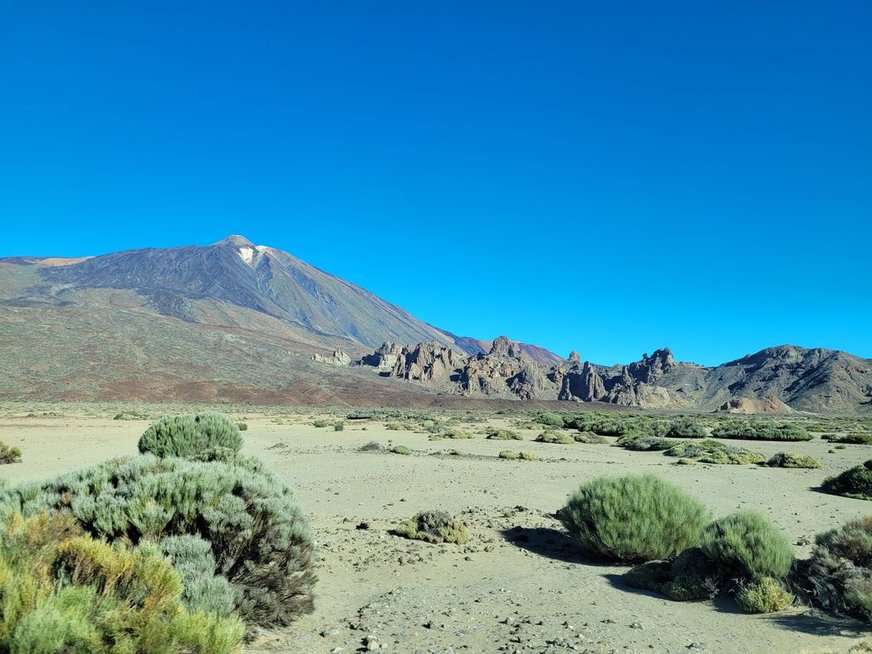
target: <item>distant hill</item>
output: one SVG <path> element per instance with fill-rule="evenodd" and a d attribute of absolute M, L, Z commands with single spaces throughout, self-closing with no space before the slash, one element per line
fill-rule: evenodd
<path fill-rule="evenodd" d="M 636 362 L 609 367 L 581 361 L 574 352 L 567 361 L 542 348 L 501 337 L 494 340 L 458 336 L 428 324 L 359 287 L 320 270 L 281 250 L 253 244 L 242 236 L 231 236 L 213 245 L 127 251 L 92 257 L 19 257 L 0 259 L 0 397 L 21 399 L 193 401 L 306 404 L 343 403 L 427 403 L 435 397 L 518 399 L 540 402 L 561 400 L 672 409 L 772 410 L 783 402 L 789 409 L 851 413 L 872 411 L 872 362 L 840 351 L 779 346 L 712 368 L 677 361 L 666 348 Z"/>

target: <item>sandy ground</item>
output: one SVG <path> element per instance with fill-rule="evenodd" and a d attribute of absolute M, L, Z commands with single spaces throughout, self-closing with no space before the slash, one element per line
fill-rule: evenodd
<path fill-rule="evenodd" d="M 622 586 L 619 576 L 627 567 L 597 564 L 580 557 L 551 515 L 580 483 L 601 475 L 631 472 L 656 474 L 691 492 L 720 516 L 740 508 L 760 510 L 784 530 L 804 557 L 814 534 L 869 512 L 869 504 L 812 491 L 826 477 L 871 457 L 872 446 L 853 446 L 828 454 L 829 445 L 819 440 L 798 444 L 743 443 L 767 456 L 781 450 L 810 454 L 823 462 L 823 470 L 791 470 L 733 466 L 679 466 L 660 453 L 631 452 L 608 445 L 553 445 L 530 442 L 537 432 L 521 431 L 526 441 L 452 440 L 430 442 L 426 434 L 386 430 L 380 422 L 347 422 L 344 432 L 314 428 L 309 416 L 277 418 L 250 416 L 244 452 L 262 459 L 293 488 L 316 534 L 319 555 L 316 611 L 286 630 L 266 633 L 248 646 L 247 652 L 505 652 L 844 652 L 866 635 L 858 622 L 836 620 L 799 608 L 770 617 L 745 615 L 729 601 L 679 603 Z M 0 440 L 23 448 L 24 462 L 0 467 L 0 477 L 13 483 L 41 479 L 108 458 L 131 454 L 148 421 L 117 421 L 96 417 L 8 417 L 0 417 Z M 468 545 L 432 545 L 391 536 L 387 530 L 423 509 L 441 509 L 462 516 L 472 535 Z M 361 445 L 373 441 L 410 446 L 413 456 L 358 452 Z M 541 460 L 529 462 L 497 459 L 502 449 L 533 450 Z M 474 432 L 484 425 L 467 425 Z"/>

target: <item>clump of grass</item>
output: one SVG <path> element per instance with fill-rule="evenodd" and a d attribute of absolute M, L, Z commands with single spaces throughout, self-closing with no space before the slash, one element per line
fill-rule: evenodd
<path fill-rule="evenodd" d="M 618 439 L 616 444 L 621 447 L 634 451 L 660 451 L 667 450 L 675 445 L 676 441 L 660 437 L 652 436 L 625 436 Z"/>
<path fill-rule="evenodd" d="M 240 432 L 249 430 L 248 429 L 248 424 L 245 422 L 241 422 L 241 421 L 237 423 L 237 426 Z"/>
<path fill-rule="evenodd" d="M 463 430 L 452 428 L 430 436 L 429 440 L 433 441 L 446 439 L 455 440 L 463 440 L 476 438 L 473 434 L 472 434 Z"/>
<path fill-rule="evenodd" d="M 781 583 L 771 577 L 764 577 L 758 580 L 749 581 L 741 584 L 736 594 L 736 600 L 741 609 L 749 613 L 762 614 L 782 611 L 790 607 L 796 598 L 783 587 Z"/>
<path fill-rule="evenodd" d="M 522 436 L 518 433 L 512 430 L 493 428 L 489 428 L 487 431 L 487 438 L 494 440 L 522 440 Z"/>
<path fill-rule="evenodd" d="M 527 460 L 529 461 L 538 459 L 534 452 L 524 451 L 517 452 L 509 450 L 499 451 L 499 458 L 513 460 Z"/>
<path fill-rule="evenodd" d="M 872 515 L 847 522 L 843 527 L 817 535 L 810 560 L 799 565 L 794 575 L 797 585 L 810 603 L 834 614 L 851 616 L 868 622 L 872 621 Z"/>
<path fill-rule="evenodd" d="M 9 464 L 21 462 L 21 452 L 20 448 L 13 446 L 9 446 L 1 441 L 0 442 L 0 464 Z"/>
<path fill-rule="evenodd" d="M 546 430 L 539 434 L 535 439 L 536 442 L 539 442 L 555 444 L 571 444 L 575 443 L 575 439 L 570 434 L 554 430 Z"/>
<path fill-rule="evenodd" d="M 766 577 L 783 579 L 789 571 L 794 559 L 792 547 L 787 539 L 761 514 L 749 511 L 741 511 L 717 520 L 705 527 L 700 542 L 700 546 L 704 552 L 721 570 L 726 575 L 742 578 L 759 579 Z"/>
<path fill-rule="evenodd" d="M 337 421 L 334 425 L 334 431 L 338 432 L 343 431 L 344 431 L 344 422 L 342 421 Z"/>
<path fill-rule="evenodd" d="M 607 558 L 630 561 L 642 561 L 668 558 L 697 543 L 709 518 L 709 512 L 702 504 L 676 487 L 650 475 L 639 476 L 629 475 L 621 477 L 602 477 L 582 485 L 569 499 L 567 505 L 558 511 L 558 518 L 583 550 Z"/>
<path fill-rule="evenodd" d="M 685 441 L 675 444 L 664 452 L 668 456 L 694 459 L 702 463 L 733 465 L 748 465 L 761 463 L 766 459 L 758 453 L 742 448 L 732 446 L 710 439 L 704 439 L 699 441 Z"/>
<path fill-rule="evenodd" d="M 212 412 L 193 415 L 166 416 L 149 426 L 138 442 L 138 448 L 141 453 L 150 453 L 160 457 L 172 457 L 207 458 L 238 453 L 243 445 L 238 425 L 226 416 Z"/>
<path fill-rule="evenodd" d="M 385 450 L 385 447 L 379 443 L 375 441 L 370 441 L 359 448 L 359 451 L 364 452 L 380 452 Z"/>
<path fill-rule="evenodd" d="M 389 422 L 385 424 L 385 429 L 391 431 L 400 431 L 404 429 L 404 424 L 397 422 Z"/>
<path fill-rule="evenodd" d="M 442 511 L 424 511 L 418 513 L 411 519 L 402 522 L 391 532 L 396 535 L 435 544 L 444 543 L 462 544 L 468 542 L 468 533 L 463 522 Z"/>
<path fill-rule="evenodd" d="M 610 441 L 604 436 L 590 432 L 579 432 L 572 435 L 573 438 L 576 442 L 584 444 L 605 444 Z"/>
<path fill-rule="evenodd" d="M 403 455 L 407 455 L 405 456 L 411 455 L 412 451 L 409 447 L 402 445 L 396 445 L 390 449 L 391 452 L 396 454 Z"/>
<path fill-rule="evenodd" d="M 331 423 L 329 421 L 321 419 L 319 419 L 312 422 L 313 426 L 317 428 L 324 428 L 329 427 Z"/>
<path fill-rule="evenodd" d="M 120 652 L 208 652 L 214 654 L 229 654 L 238 651 L 245 627 L 238 617 L 200 610 L 190 610 L 180 600 L 182 580 L 168 560 L 148 547 L 132 547 L 119 542 L 112 545 L 85 535 L 72 516 L 42 512 L 27 518 L 12 513 L 0 530 L 0 595 L 3 599 L 3 611 L 0 617 L 0 651 L 38 654 L 61 652 L 86 652 L 96 654 L 110 654 Z"/>
<path fill-rule="evenodd" d="M 837 476 L 828 478 L 822 483 L 821 488 L 824 492 L 862 500 L 872 500 L 872 460 L 868 460 L 863 464 L 843 472 Z"/>
<path fill-rule="evenodd" d="M 811 456 L 793 453 L 779 452 L 774 455 L 767 461 L 767 465 L 771 467 L 798 468 L 805 468 L 809 469 L 820 468 L 820 463 Z"/>

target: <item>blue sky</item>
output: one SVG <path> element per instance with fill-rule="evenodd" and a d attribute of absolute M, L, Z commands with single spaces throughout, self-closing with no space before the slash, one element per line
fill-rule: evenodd
<path fill-rule="evenodd" d="M 85 255 L 131 248 L 213 242 L 232 232 L 287 251 L 397 303 L 427 321 L 459 334 L 488 338 L 502 334 L 603 363 L 625 362 L 665 345 L 680 359 L 712 364 L 781 343 L 838 348 L 872 358 L 872 45 L 872 2 L 439 2 L 35 2 L 0 1 L 0 255 Z"/>

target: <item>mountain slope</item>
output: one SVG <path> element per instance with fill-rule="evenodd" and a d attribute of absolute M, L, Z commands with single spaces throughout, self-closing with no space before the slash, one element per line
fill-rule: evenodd
<path fill-rule="evenodd" d="M 492 341 L 457 336 L 423 322 L 365 290 L 318 269 L 281 250 L 256 245 L 237 235 L 212 245 L 138 250 L 75 259 L 27 257 L 0 259 L 0 398 L 101 400 L 106 399 L 287 403 L 398 402 L 400 397 L 435 398 L 436 394 L 545 401 L 565 400 L 672 409 L 715 409 L 726 402 L 775 398 L 794 409 L 841 412 L 872 411 L 872 361 L 838 351 L 779 346 L 711 368 L 676 361 L 668 349 L 659 350 L 635 363 L 607 367 L 580 361 L 575 352 L 565 361 L 544 349 L 499 338 Z M 346 353 L 359 357 L 386 343 L 351 367 Z"/>

